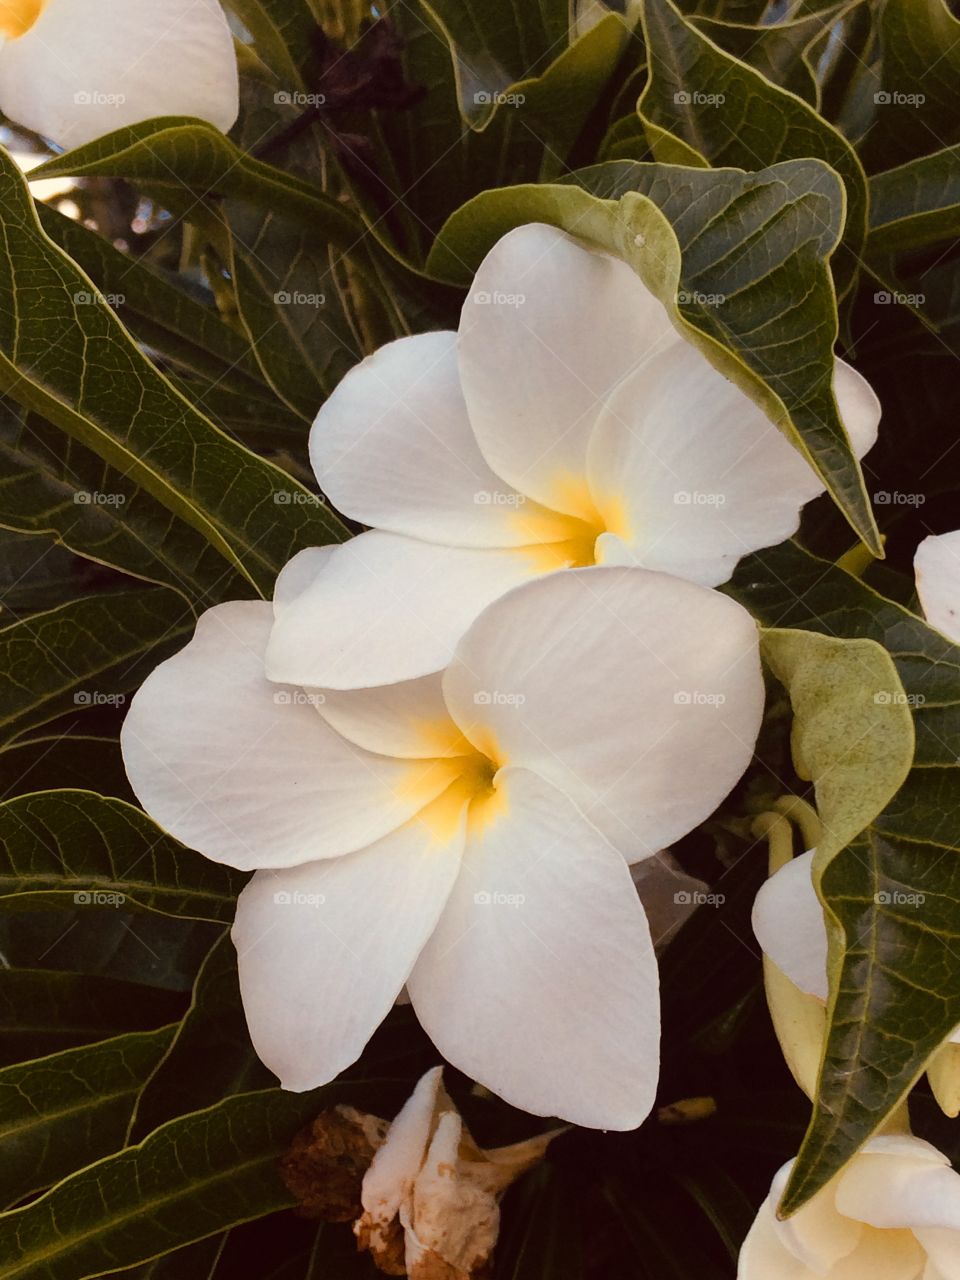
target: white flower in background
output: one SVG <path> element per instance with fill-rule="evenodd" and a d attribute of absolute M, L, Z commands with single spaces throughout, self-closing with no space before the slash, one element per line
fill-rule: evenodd
<path fill-rule="evenodd" d="M 944 1155 L 928 1143 L 910 1135 L 874 1137 L 846 1167 L 803 1208 L 786 1220 L 777 1220 L 776 1208 L 787 1183 L 792 1162 L 779 1171 L 741 1250 L 737 1280 L 955 1280 L 960 1274 L 960 1178 Z"/>
<path fill-rule="evenodd" d="M 955 643 L 960 644 L 960 530 L 945 534 L 929 536 L 920 543 L 914 561 L 917 590 L 926 619 L 935 627 Z"/>
<path fill-rule="evenodd" d="M 244 1004 L 255 1048 L 287 1088 L 301 1091 L 327 1082 L 354 1061 L 405 985 L 420 1021 L 447 1060 L 520 1108 L 594 1127 L 633 1128 L 650 1112 L 658 1076 L 658 967 L 628 864 L 665 848 L 712 813 L 750 762 L 764 699 L 755 623 L 729 597 L 665 575 L 615 566 L 547 575 L 488 606 L 463 638 L 442 677 L 341 694 L 275 686 L 263 673 L 274 610 L 260 601 L 224 604 L 205 613 L 187 647 L 152 673 L 134 699 L 121 736 L 127 773 L 145 810 L 176 837 L 215 860 L 258 872 L 241 894 L 234 929 Z M 278 619 L 293 610 L 306 626 L 314 616 L 295 609 L 314 554 L 292 560 L 277 586 Z"/>
<path fill-rule="evenodd" d="M 353 1226 L 360 1248 L 369 1250 L 377 1264 L 389 1274 L 405 1274 L 412 1280 L 436 1280 L 440 1277 L 468 1278 L 485 1274 L 500 1230 L 499 1199 L 512 1182 L 541 1160 L 556 1130 L 507 1147 L 484 1151 L 477 1146 L 442 1085 L 442 1069 L 436 1067 L 424 1075 L 395 1119 L 363 1179 L 361 1195 L 363 1214 Z"/>
<path fill-rule="evenodd" d="M 829 994 L 828 971 L 828 938 L 823 908 L 817 896 L 812 877 L 813 851 L 809 851 L 788 862 L 761 886 L 754 904 L 752 921 L 755 934 L 765 954 L 799 990 L 826 1003 Z M 905 901 L 895 908 L 902 911 L 918 905 L 909 901 L 909 894 L 904 893 Z M 960 1029 L 950 1039 L 960 1043 Z M 891 897 L 897 890 L 890 889 Z"/>
<path fill-rule="evenodd" d="M 425 333 L 388 344 L 350 372 L 320 411 L 309 442 L 320 487 L 344 514 L 373 528 L 318 561 L 316 580 L 277 628 L 268 651 L 268 675 L 279 681 L 342 689 L 386 684 L 443 669 L 463 631 L 488 602 L 531 577 L 569 566 L 636 563 L 712 587 L 728 579 L 740 557 L 792 535 L 803 505 L 824 490 L 812 468 L 762 412 L 672 327 L 667 312 L 624 261 L 586 247 L 554 228 L 532 223 L 508 233 L 483 260 L 464 306 L 458 332 Z M 861 456 L 875 441 L 880 406 L 868 385 L 848 366 L 837 360 L 833 387 L 855 450 Z"/>
<path fill-rule="evenodd" d="M 11 120 L 69 149 L 121 128 L 161 115 L 196 116 L 228 131 L 236 119 L 239 107 L 237 67 L 232 35 L 218 0 L 0 0 L 0 110 Z"/>

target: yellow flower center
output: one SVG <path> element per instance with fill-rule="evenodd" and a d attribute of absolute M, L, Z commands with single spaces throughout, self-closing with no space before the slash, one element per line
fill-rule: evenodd
<path fill-rule="evenodd" d="M 531 501 L 520 506 L 509 515 L 510 524 L 524 537 L 525 545 L 517 550 L 530 559 L 535 572 L 544 573 L 563 568 L 592 566 L 597 563 L 597 541 L 603 533 L 612 533 L 629 540 L 631 533 L 622 498 L 610 494 L 599 500 L 591 491 L 584 477 L 561 475 L 554 482 L 557 503 L 563 510 L 547 507 Z"/>
<path fill-rule="evenodd" d="M 438 777 L 450 779 L 441 793 L 421 808 L 412 821 L 422 825 L 432 839 L 439 843 L 448 843 L 457 833 L 466 807 L 470 833 L 474 835 L 495 818 L 506 811 L 507 803 L 504 787 L 498 785 L 497 776 L 503 762 L 495 746 L 488 745 L 487 751 L 478 750 L 460 735 L 459 742 L 463 748 L 463 753 L 438 759 L 410 761 L 410 787 L 414 792 L 427 784 L 434 790 Z M 436 726 L 438 737 L 442 727 Z"/>
<path fill-rule="evenodd" d="M 36 22 L 45 6 L 46 0 L 0 0 L 0 34 L 7 38 L 15 39 L 24 35 Z"/>

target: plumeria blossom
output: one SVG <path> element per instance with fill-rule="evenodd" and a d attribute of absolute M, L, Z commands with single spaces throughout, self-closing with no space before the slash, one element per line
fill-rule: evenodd
<path fill-rule="evenodd" d="M 310 435 L 311 458 L 321 489 L 343 513 L 372 528 L 316 562 L 316 579 L 272 635 L 266 665 L 271 679 L 328 688 L 368 687 L 413 678 L 443 669 L 461 635 L 484 606 L 515 585 L 553 570 L 598 564 L 636 564 L 712 587 L 725 581 L 744 554 L 781 541 L 796 531 L 802 506 L 824 490 L 812 467 L 756 405 L 674 328 L 666 310 L 627 263 L 546 225 L 530 224 L 511 231 L 485 256 L 465 302 L 458 332 L 429 332 L 390 343 L 352 369 L 323 406 Z M 861 377 L 838 359 L 833 388 L 855 452 L 861 457 L 876 439 L 879 402 Z"/>
<path fill-rule="evenodd" d="M 826 1003 L 829 992 L 828 969 L 828 938 L 824 912 L 813 883 L 812 870 L 815 851 L 811 850 L 789 861 L 761 886 L 754 904 L 752 921 L 755 934 L 764 952 L 781 971 L 799 990 Z M 960 1043 L 960 1028 L 950 1037 L 953 1042 Z"/>
<path fill-rule="evenodd" d="M 792 1161 L 780 1170 L 741 1249 L 737 1280 L 955 1280 L 960 1274 L 960 1177 L 940 1151 L 921 1139 L 905 1134 L 874 1137 L 828 1185 L 792 1217 L 780 1221 L 775 1213 L 793 1165 Z"/>
<path fill-rule="evenodd" d="M 608 566 L 543 576 L 495 600 L 468 629 L 443 675 L 345 693 L 274 684 L 264 671 L 275 611 L 260 601 L 223 604 L 202 615 L 192 642 L 150 675 L 132 702 L 121 740 L 128 776 L 146 811 L 175 836 L 214 860 L 257 872 L 240 896 L 234 931 L 245 1011 L 256 1050 L 289 1090 L 318 1087 L 353 1062 L 406 983 L 416 1014 L 442 1054 L 462 1070 L 520 1108 L 594 1127 L 633 1128 L 650 1112 L 658 1071 L 658 978 L 650 933 L 627 866 L 668 846 L 715 810 L 747 767 L 759 728 L 764 698 L 755 623 L 742 606 L 712 590 L 637 568 Z M 314 615 L 297 608 L 313 555 L 297 557 L 277 582 L 277 624 L 293 612 L 309 628 Z"/>
<path fill-rule="evenodd" d="M 929 536 L 920 543 L 914 560 L 917 590 L 927 620 L 956 644 L 960 644 L 960 530 L 945 534 Z"/>
<path fill-rule="evenodd" d="M 238 75 L 232 35 L 218 0 L 0 0 L 0 108 L 5 116 L 65 148 L 76 147 L 119 128 L 162 115 L 196 116 L 226 131 L 233 125 L 239 110 Z"/>
<path fill-rule="evenodd" d="M 363 1213 L 353 1226 L 360 1248 L 369 1250 L 378 1266 L 389 1275 L 405 1274 L 412 1280 L 437 1280 L 438 1276 L 462 1279 L 484 1275 L 496 1243 L 500 1224 L 499 1199 L 513 1181 L 541 1160 L 557 1130 L 505 1147 L 485 1151 L 478 1147 L 442 1084 L 442 1069 L 437 1067 L 425 1074 L 395 1119 L 363 1179 L 361 1194 Z"/>

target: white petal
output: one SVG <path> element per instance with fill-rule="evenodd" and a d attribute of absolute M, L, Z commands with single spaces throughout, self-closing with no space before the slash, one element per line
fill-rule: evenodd
<path fill-rule="evenodd" d="M 920 1228 L 915 1232 L 919 1242 L 927 1252 L 929 1259 L 929 1271 L 924 1273 L 924 1280 L 960 1280 L 960 1231 L 943 1228 Z"/>
<path fill-rule="evenodd" d="M 871 1144 L 847 1166 L 838 1179 L 836 1201 L 840 1212 L 875 1227 L 916 1229 L 926 1227 L 960 1230 L 960 1177 L 936 1148 L 920 1140 L 905 1135 L 896 1147 Z"/>
<path fill-rule="evenodd" d="M 416 818 L 399 830 L 359 852 L 286 870 L 259 872 L 240 894 L 232 936 L 237 949 L 242 999 L 251 1037 L 258 1054 L 287 1090 L 302 1091 L 325 1084 L 354 1062 L 393 1004 L 443 908 L 458 872 L 466 824 L 459 822 L 447 841 L 440 841 Z"/>
<path fill-rule="evenodd" d="M 833 385 L 834 396 L 854 454 L 859 459 L 863 458 L 876 442 L 881 414 L 881 407 L 878 397 L 864 377 L 843 360 L 837 358 L 835 362 Z"/>
<path fill-rule="evenodd" d="M 763 1204 L 742 1245 L 739 1257 L 737 1276 L 738 1280 L 819 1280 L 814 1272 L 787 1250 L 776 1229 L 775 1206 L 768 1200 Z"/>
<path fill-rule="evenodd" d="M 376 1153 L 363 1179 L 361 1199 L 364 1210 L 376 1222 L 387 1225 L 397 1214 L 401 1206 L 412 1193 L 414 1181 L 423 1164 L 433 1131 L 438 1097 L 442 1080 L 442 1067 L 438 1066 L 425 1073 L 391 1124 L 386 1140 Z"/>
<path fill-rule="evenodd" d="M 470 754 L 474 748 L 463 736 L 450 716 L 443 698 L 441 673 L 435 673 L 421 678 L 373 688 L 342 691 L 326 690 L 318 693 L 318 707 L 322 715 L 342 736 L 368 750 L 396 757 L 419 759 Z"/>
<path fill-rule="evenodd" d="M 628 1130 L 643 1122 L 654 1100 L 658 1073 L 659 1012 L 658 973 L 646 921 L 622 859 L 562 793 L 525 770 L 501 770 L 489 820 L 471 828 L 461 874 L 436 929 L 407 984 L 416 1013 L 439 1050 L 453 1064 L 514 1105 L 537 1115 L 556 1115 L 585 1126 Z"/>
<path fill-rule="evenodd" d="M 863 1235 L 862 1224 L 845 1217 L 838 1211 L 835 1201 L 833 1185 L 828 1185 L 788 1219 L 781 1220 L 776 1217 L 776 1209 L 786 1187 L 793 1164 L 792 1160 L 780 1169 L 773 1180 L 769 1197 L 765 1207 L 776 1235 L 788 1253 L 808 1267 L 813 1275 L 821 1276 L 834 1275 L 831 1269 L 839 1260 L 852 1255 Z"/>
<path fill-rule="evenodd" d="M 485 605 L 537 572 L 531 559 L 519 551 L 477 550 L 445 547 L 373 530 L 337 547 L 312 585 L 282 611 L 269 641 L 266 664 L 270 679 L 317 688 L 350 689 L 377 686 L 416 678 L 444 668 L 461 636 Z"/>
<path fill-rule="evenodd" d="M 762 715 L 764 695 L 756 627 L 748 612 L 727 597 L 684 581 L 642 569 L 597 567 L 547 574 L 487 608 L 465 637 L 444 679 L 444 695 L 453 716 L 479 748 L 501 760 L 535 770 L 567 793 L 631 862 L 668 846 L 709 815 L 729 793 L 750 761 Z"/>
<path fill-rule="evenodd" d="M 673 343 L 681 341 L 663 308 L 626 262 L 587 247 L 555 228 L 531 223 L 511 231 L 490 250 L 478 271 L 460 316 L 459 347 L 461 377 L 471 422 L 483 453 L 493 470 L 522 492 L 553 509 L 579 516 L 588 441 L 603 401 L 620 378 Z"/>
<path fill-rule="evenodd" d="M 309 588 L 328 563 L 331 556 L 335 551 L 337 544 L 308 548 L 297 553 L 282 569 L 275 582 L 273 600 L 274 610 L 276 617 Z"/>
<path fill-rule="evenodd" d="M 49 0 L 35 24 L 21 38 L 5 42 L 0 50 L 0 111 L 65 148 L 73 148 L 125 126 L 164 115 L 196 116 L 225 131 L 233 125 L 239 110 L 237 65 L 232 36 L 218 0 L 67 0 Z"/>
<path fill-rule="evenodd" d="M 606 404 L 590 443 L 588 466 L 593 501 L 599 511 L 618 513 L 619 531 L 640 564 L 710 586 L 727 581 L 741 556 L 784 540 L 797 530 L 803 505 L 824 491 L 822 482 L 809 463 L 756 404 L 712 366 L 693 344 L 678 342 L 618 386 Z M 863 443 L 862 414 L 853 414 Z M 847 373 L 839 380 L 847 387 Z"/>
<path fill-rule="evenodd" d="M 528 540 L 517 516 L 527 500 L 493 472 L 482 457 L 470 424 L 460 385 L 455 332 L 431 332 L 388 343 L 349 372 L 322 407 L 310 434 L 310 456 L 321 488 L 337 508 L 355 520 L 393 532 L 453 546 L 516 546 Z"/>
<path fill-rule="evenodd" d="M 814 853 L 810 851 L 790 861 L 765 882 L 758 894 L 753 907 L 752 922 L 755 935 L 763 950 L 780 970 L 802 991 L 825 1001 L 828 995 L 827 962 L 827 934 L 822 905 L 816 895 L 811 876 Z"/>
<path fill-rule="evenodd" d="M 399 826 L 447 786 L 450 778 L 435 766 L 391 760 L 359 750 L 334 732 L 300 690 L 278 688 L 263 675 L 263 655 L 272 622 L 271 605 L 260 602 L 235 602 L 215 607 L 204 614 L 189 645 L 152 672 L 134 698 L 120 737 L 129 782 L 148 813 L 177 838 L 214 860 L 245 869 L 294 865 L 359 849 Z"/>
<path fill-rule="evenodd" d="M 925 538 L 917 549 L 914 562 L 918 595 L 927 621 L 955 643 L 960 643 L 960 529 L 954 532 Z"/>

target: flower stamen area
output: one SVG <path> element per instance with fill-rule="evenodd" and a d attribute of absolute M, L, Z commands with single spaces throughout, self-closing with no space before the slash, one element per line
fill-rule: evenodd
<path fill-rule="evenodd" d="M 462 822 L 465 808 L 471 834 L 476 834 L 497 817 L 506 812 L 507 800 L 504 788 L 498 784 L 497 776 L 501 767 L 500 759 L 473 748 L 467 754 L 435 761 L 417 761 L 414 766 L 421 783 L 428 776 L 436 779 L 435 766 L 451 774 L 451 780 L 442 792 L 419 811 L 413 820 L 424 827 L 432 840 L 446 844 L 454 838 Z"/>
<path fill-rule="evenodd" d="M 592 491 L 585 478 L 563 475 L 553 483 L 558 509 L 531 503 L 523 505 L 511 514 L 511 522 L 523 534 L 526 544 L 520 549 L 521 553 L 531 558 L 535 572 L 546 572 L 569 567 L 575 568 L 592 566 L 598 563 L 597 542 L 604 533 L 612 533 L 628 540 L 631 535 L 622 499 L 612 494 L 598 498 Z"/>
<path fill-rule="evenodd" d="M 0 35 L 10 39 L 15 39 L 25 34 L 36 22 L 45 6 L 46 0 L 0 0 Z"/>

